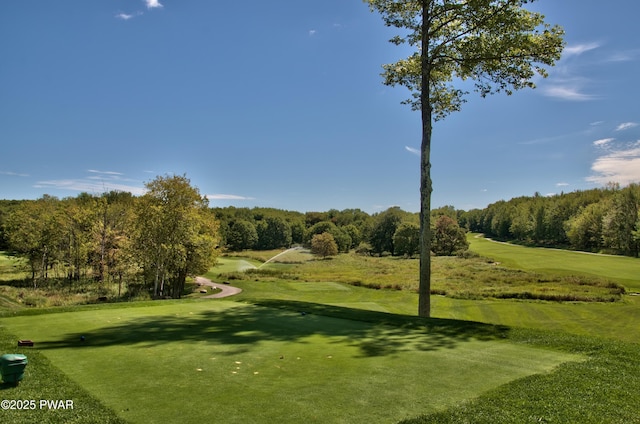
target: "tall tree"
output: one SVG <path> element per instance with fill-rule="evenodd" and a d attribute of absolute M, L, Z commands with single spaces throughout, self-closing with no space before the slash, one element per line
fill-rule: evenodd
<path fill-rule="evenodd" d="M 421 112 L 422 125 L 420 198 L 421 196 L 421 253 L 418 315 L 430 317 L 430 201 L 432 189 L 430 154 L 433 121 L 441 119 L 460 108 L 467 92 L 456 87 L 454 82 L 470 79 L 475 82 L 476 91 L 482 96 L 499 92 L 510 94 L 515 90 L 534 86 L 532 79 L 536 73 L 543 77 L 547 75 L 543 65 L 552 66 L 560 57 L 563 47 L 563 29 L 545 24 L 543 15 L 526 10 L 523 6 L 535 0 L 365 0 L 371 9 L 380 13 L 386 25 L 401 29 L 407 35 L 393 37 L 390 41 L 397 45 L 405 43 L 415 48 L 416 52 L 409 57 L 392 64 L 383 65 L 385 85 L 403 85 L 413 92 L 413 97 L 405 102 Z"/>
<path fill-rule="evenodd" d="M 217 254 L 215 248 L 218 242 L 218 225 L 208 207 L 208 200 L 200 194 L 198 189 L 191 186 L 186 176 L 177 176 L 158 177 L 146 185 L 147 193 L 139 199 L 137 207 L 135 244 L 148 278 L 154 281 L 154 295 L 159 296 L 165 295 L 168 282 L 172 297 L 180 297 L 187 275 L 203 273 L 214 264 Z"/>

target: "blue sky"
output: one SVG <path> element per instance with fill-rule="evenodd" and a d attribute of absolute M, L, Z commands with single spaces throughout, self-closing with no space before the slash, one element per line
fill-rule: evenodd
<path fill-rule="evenodd" d="M 302 211 L 357 208 L 373 213 L 395 205 L 407 211 L 419 211 L 419 172 L 420 116 L 399 102 L 408 97 L 406 89 L 383 86 L 380 66 L 407 56 L 411 51 L 386 42 L 394 34 L 361 0 L 246 0 L 241 2 L 201 0 L 2 0 L 0 8 L 0 199 L 30 199 L 46 194 L 62 197 L 75 196 L 82 191 L 96 194 L 115 189 L 141 194 L 145 183 L 159 175 L 186 174 L 213 206 L 266 207 Z M 636 28 L 640 3 L 612 0 L 605 4 L 594 0 L 539 0 L 533 7 L 566 29 L 567 49 L 546 80 L 536 80 L 538 88 L 483 99 L 471 92 L 462 110 L 435 124 L 432 150 L 433 206 L 453 205 L 461 209 L 481 208 L 498 200 L 539 192 L 544 195 L 600 187 L 612 180 L 624 185 L 640 179 L 640 84 L 640 43 Z"/>

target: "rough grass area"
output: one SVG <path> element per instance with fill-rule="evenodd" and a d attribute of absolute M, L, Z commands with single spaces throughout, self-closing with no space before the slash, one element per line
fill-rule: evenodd
<path fill-rule="evenodd" d="M 26 268 L 27 266 L 24 260 L 10 255 L 6 252 L 0 250 L 0 282 L 8 282 L 24 280 L 28 275 Z"/>
<path fill-rule="evenodd" d="M 601 277 L 572 275 L 555 275 L 507 268 L 492 260 L 479 257 L 462 258 L 458 257 L 433 257 L 432 262 L 432 293 L 460 299 L 482 299 L 487 298 L 562 301 L 609 302 L 619 301 L 625 292 L 624 287 L 615 282 Z M 288 265 L 276 264 L 260 269 L 241 268 L 247 259 L 229 257 L 224 259 L 217 278 L 236 280 L 250 279 L 271 280 L 277 279 L 307 281 L 325 281 L 340 282 L 375 289 L 407 290 L 417 292 L 418 284 L 418 260 L 387 257 L 373 257 L 363 256 L 352 253 L 339 255 L 329 259 L 314 259 Z M 234 268 L 233 261 L 243 261 Z"/>
<path fill-rule="evenodd" d="M 538 373 L 549 373 L 562 363 L 585 360 L 582 355 L 509 342 L 507 328 L 458 321 L 430 320 L 298 302 L 267 301 L 259 305 L 244 305 L 233 302 L 208 300 L 174 302 L 151 307 L 107 308 L 41 316 L 20 316 L 3 320 L 13 333 L 36 341 L 36 351 L 129 422 L 233 423 L 262 422 L 294 423 L 319 422 L 325 423 L 390 422 L 444 410 L 514 380 Z"/>

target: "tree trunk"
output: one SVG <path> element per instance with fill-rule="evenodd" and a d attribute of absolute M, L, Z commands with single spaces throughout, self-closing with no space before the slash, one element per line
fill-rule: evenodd
<path fill-rule="evenodd" d="M 423 1 L 422 22 L 422 43 L 421 66 L 422 70 L 421 81 L 421 111 L 422 127 L 421 160 L 420 169 L 421 175 L 420 196 L 421 200 L 420 221 L 420 249 L 419 294 L 418 316 L 423 317 L 430 317 L 431 311 L 430 293 L 431 257 L 430 253 L 431 247 L 430 209 L 432 186 L 430 174 L 431 165 L 430 160 L 430 153 L 432 126 L 432 108 L 430 100 L 430 64 L 428 59 L 429 45 L 429 22 L 428 1 Z"/>

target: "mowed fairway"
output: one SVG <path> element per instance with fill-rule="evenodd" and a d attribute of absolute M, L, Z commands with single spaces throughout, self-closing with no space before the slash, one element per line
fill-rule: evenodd
<path fill-rule="evenodd" d="M 282 308 L 258 306 L 219 300 L 165 302 L 158 305 L 120 308 L 84 309 L 73 312 L 6 318 L 2 324 L 17 337 L 35 340 L 37 349 L 57 367 L 129 422 L 234 423 L 263 422 L 294 423 L 317 423 L 391 422 L 447 408 L 511 381 L 531 374 L 547 372 L 564 362 L 582 360 L 581 356 L 512 343 L 503 338 L 502 329 L 472 324 L 440 322 L 438 326 L 380 324 L 343 318 L 338 313 L 328 316 Z M 30 384 L 28 369 L 23 385 Z"/>
<path fill-rule="evenodd" d="M 515 268 L 562 275 L 586 275 L 608 279 L 622 284 L 630 291 L 640 291 L 640 259 L 622 256 L 602 255 L 567 250 L 540 248 L 532 248 L 489 240 L 477 235 L 469 234 L 468 238 L 471 250 L 489 258 L 500 261 L 502 265 Z"/>

